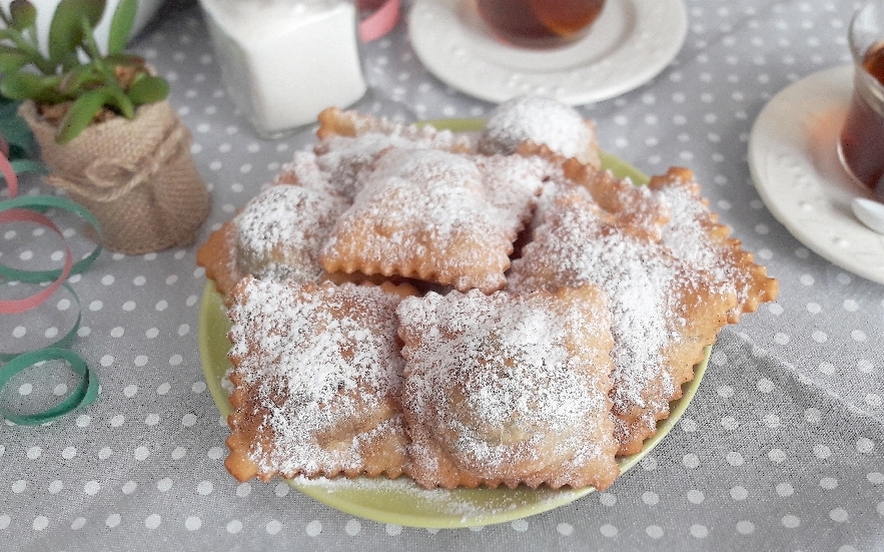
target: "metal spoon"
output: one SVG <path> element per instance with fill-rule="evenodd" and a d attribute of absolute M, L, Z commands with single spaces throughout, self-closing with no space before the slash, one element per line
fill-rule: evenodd
<path fill-rule="evenodd" d="M 884 203 L 879 202 L 864 198 L 859 197 L 854 199 L 851 204 L 852 210 L 856 217 L 863 223 L 871 229 L 879 233 L 884 234 Z"/>

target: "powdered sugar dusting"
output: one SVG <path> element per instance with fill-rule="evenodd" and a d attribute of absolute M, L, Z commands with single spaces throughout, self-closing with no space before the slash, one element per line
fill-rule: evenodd
<path fill-rule="evenodd" d="M 235 219 L 238 269 L 242 272 L 265 278 L 281 279 L 292 278 L 300 282 L 316 280 L 323 271 L 319 261 L 319 251 L 340 214 L 344 212 L 348 204 L 344 199 L 321 189 L 313 189 L 295 185 L 282 184 L 269 187 L 250 201 Z"/>
<path fill-rule="evenodd" d="M 328 172 L 320 167 L 316 154 L 312 152 L 299 151 L 294 153 L 293 160 L 284 165 L 274 181 L 275 184 L 296 184 L 305 188 L 334 195 L 340 193 Z"/>
<path fill-rule="evenodd" d="M 344 469 L 355 469 L 359 462 L 360 440 L 371 441 L 377 434 L 401 430 L 401 418 L 385 419 L 353 437 L 353 442 L 339 448 L 317 442 L 353 424 L 355 420 L 373 419 L 372 411 L 383 410 L 386 397 L 397 394 L 401 386 L 402 362 L 395 339 L 396 324 L 393 312 L 399 301 L 399 295 L 385 292 L 379 287 L 362 287 L 351 284 L 301 287 L 290 284 L 250 279 L 230 310 L 232 348 L 229 355 L 236 365 L 235 372 L 241 379 L 240 385 L 256 396 L 256 402 L 268 411 L 261 426 L 273 434 L 273 447 L 265 451 L 259 439 L 249 454 L 264 470 L 291 473 L 314 472 L 328 463 L 342 465 Z"/>
<path fill-rule="evenodd" d="M 747 289 L 738 289 L 736 282 L 740 279 L 733 266 L 722 253 L 722 248 L 711 240 L 705 222 L 712 215 L 703 201 L 684 186 L 676 185 L 665 186 L 654 192 L 659 197 L 670 207 L 672 218 L 663 228 L 662 241 L 678 259 L 683 259 L 698 270 L 706 271 L 712 277 L 717 293 L 735 293 L 741 304 L 747 296 Z"/>
<path fill-rule="evenodd" d="M 357 136 L 332 135 L 321 142 L 315 147 L 320 168 L 328 173 L 331 180 L 343 195 L 353 199 L 360 189 L 359 181 L 361 172 L 369 169 L 380 153 L 390 148 L 401 149 L 434 149 L 456 151 L 465 151 L 471 148 L 469 139 L 454 134 L 449 131 L 438 131 L 430 127 L 405 126 L 380 123 L 380 128 L 374 129 L 367 123 L 361 124 L 356 123 Z"/>
<path fill-rule="evenodd" d="M 493 111 L 480 138 L 479 145 L 480 151 L 491 154 L 509 154 L 515 152 L 517 146 L 523 141 L 530 140 L 538 145 L 544 145 L 566 157 L 581 157 L 589 150 L 594 140 L 593 134 L 577 111 L 566 105 L 551 99 L 532 96 L 520 96 L 500 105 Z"/>
<path fill-rule="evenodd" d="M 458 155 L 438 150 L 411 150 L 395 149 L 384 152 L 364 179 L 364 184 L 350 209 L 341 216 L 322 251 L 322 262 L 326 269 L 351 271 L 356 268 L 369 273 L 398 274 L 417 277 L 462 288 L 476 287 L 490 291 L 503 286 L 503 272 L 508 266 L 512 243 L 530 213 L 535 194 L 540 190 L 544 174 L 540 160 L 515 157 L 486 158 L 479 156 Z"/>
<path fill-rule="evenodd" d="M 596 151 L 593 129 L 573 109 L 539 98 L 521 98 L 498 108 L 477 143 L 476 139 L 356 115 L 338 115 L 337 124 L 322 125 L 314 152 L 297 152 L 273 184 L 252 200 L 231 223 L 227 240 L 236 244 L 236 270 L 259 278 L 248 278 L 232 293 L 231 464 L 247 466 L 232 473 L 238 478 L 304 475 L 299 484 L 404 491 L 427 501 L 441 503 L 453 515 L 488 515 L 487 505 L 453 499 L 451 492 L 420 489 L 413 482 L 430 487 L 594 485 L 603 490 L 619 473 L 614 456 L 626 446 L 622 436 L 645 423 L 652 433 L 635 432 L 635 444 L 652 434 L 656 419 L 666 414 L 677 385 L 690 378 L 694 352 L 678 350 L 705 340 L 692 334 L 689 322 L 707 321 L 697 304 L 713 308 L 715 299 L 690 302 L 711 292 L 727 294 L 745 282 L 696 187 L 666 180 L 640 190 L 606 172 L 593 172 L 596 164 L 566 158 Z M 338 272 L 413 277 L 435 285 L 417 286 L 427 294 L 402 301 L 393 289 L 340 284 L 346 277 Z M 311 479 L 319 475 L 408 474 L 410 480 Z M 366 469 L 370 457 L 397 456 L 398 469 Z M 520 257 L 507 273 L 515 239 L 531 221 L 531 239 L 519 237 Z M 315 283 L 328 271 L 339 285 Z M 547 147 L 528 148 L 525 139 Z M 519 508 L 511 501 L 497 509 Z"/>
<path fill-rule="evenodd" d="M 643 392 L 649 383 L 662 378 L 663 383 L 671 389 L 673 385 L 664 364 L 662 349 L 672 338 L 666 315 L 674 311 L 668 291 L 676 285 L 679 272 L 676 262 L 658 244 L 629 236 L 603 220 L 597 210 L 582 200 L 572 205 L 560 205 L 560 209 L 547 215 L 548 221 L 535 231 L 535 242 L 526 246 L 522 259 L 515 261 L 508 283 L 510 289 L 519 290 L 553 286 L 576 286 L 586 283 L 598 285 L 607 292 L 613 317 L 614 348 L 612 354 L 615 364 L 613 398 L 616 410 L 630 404 L 646 407 Z"/>
<path fill-rule="evenodd" d="M 561 313 L 544 302 L 553 300 L 546 295 L 514 296 L 502 292 L 487 296 L 475 290 L 464 294 L 453 292 L 444 297 L 433 292 L 422 298 L 404 299 L 397 311 L 405 334 L 406 382 L 403 398 L 404 406 L 420 423 L 430 425 L 446 446 L 447 450 L 479 477 L 500 478 L 513 463 L 531 464 L 535 471 L 550 463 L 557 463 L 563 472 L 603 455 L 604 443 L 585 439 L 587 432 L 595 434 L 599 414 L 607 419 L 607 389 L 599 389 L 592 379 L 600 374 L 585 369 L 586 358 L 574 353 L 574 341 L 589 347 L 590 335 L 604 343 L 602 336 L 607 330 L 607 316 L 601 303 L 593 314 L 569 304 Z M 413 445 L 416 461 L 427 461 L 428 457 L 418 441 Z M 600 367 L 602 381 L 607 381 L 605 369 Z"/>

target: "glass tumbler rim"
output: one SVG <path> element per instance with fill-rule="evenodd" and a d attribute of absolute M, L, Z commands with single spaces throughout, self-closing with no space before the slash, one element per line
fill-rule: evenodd
<path fill-rule="evenodd" d="M 848 44 L 853 59 L 856 64 L 861 65 L 868 49 L 878 43 L 884 43 L 884 0 L 867 0 L 853 13 L 848 29 Z M 865 23 L 869 28 L 861 28 Z"/>

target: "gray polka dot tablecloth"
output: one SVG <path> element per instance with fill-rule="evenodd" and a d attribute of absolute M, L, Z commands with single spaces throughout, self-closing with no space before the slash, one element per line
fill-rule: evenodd
<path fill-rule="evenodd" d="M 845 34 L 855 3 L 847 0 L 687 0 L 688 38 L 673 62 L 650 82 L 617 98 L 578 108 L 596 123 L 601 147 L 653 175 L 679 164 L 693 169 L 713 209 L 780 282 L 779 299 L 722 331 L 694 400 L 663 442 L 610 488 L 539 515 L 482 527 L 437 530 L 373 522 L 325 506 L 280 481 L 237 483 L 224 468 L 228 430 L 213 401 L 201 368 L 197 337 L 205 275 L 195 262 L 196 248 L 314 138 L 309 130 L 277 142 L 257 139 L 236 112 L 223 87 L 199 5 L 191 1 L 169 0 L 132 46 L 172 82 L 171 101 L 194 136 L 192 153 L 212 195 L 211 212 L 195 245 L 136 257 L 103 252 L 89 270 L 69 281 L 77 299 L 62 289 L 35 315 L 0 315 L 0 344 L 4 351 L 27 349 L 58 337 L 82 313 L 81 325 L 70 348 L 82 355 L 101 380 L 101 395 L 94 404 L 42 427 L 0 424 L 0 549 L 25 551 L 122 550 L 679 550 L 884 551 L 884 287 L 836 267 L 797 241 L 768 211 L 751 180 L 746 147 L 755 116 L 778 91 L 810 74 L 850 62 Z M 423 67 L 409 44 L 406 20 L 391 33 L 364 47 L 365 71 L 374 88 L 407 106 L 421 119 L 483 117 L 493 106 L 445 86 Z M 26 405 L 64 395 L 77 381 L 64 370 L 36 368 L 14 378 L 0 396 L 6 405 Z M 25 265 L 36 261 L 45 233 L 31 227 L 1 226 L 0 249 L 5 263 Z M 91 247 L 78 221 L 60 216 L 59 224 L 78 255 Z M 54 193 L 32 175 L 22 181 L 23 194 Z"/>

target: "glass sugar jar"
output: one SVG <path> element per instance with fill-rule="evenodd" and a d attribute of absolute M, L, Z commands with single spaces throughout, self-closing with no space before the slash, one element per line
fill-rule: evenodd
<path fill-rule="evenodd" d="M 346 0 L 200 0 L 225 86 L 237 107 L 260 137 L 273 139 L 289 135 L 315 122 L 319 112 L 329 106 L 348 107 L 364 96 L 367 89 L 360 62 L 357 29 L 358 14 L 355 2 Z"/>

